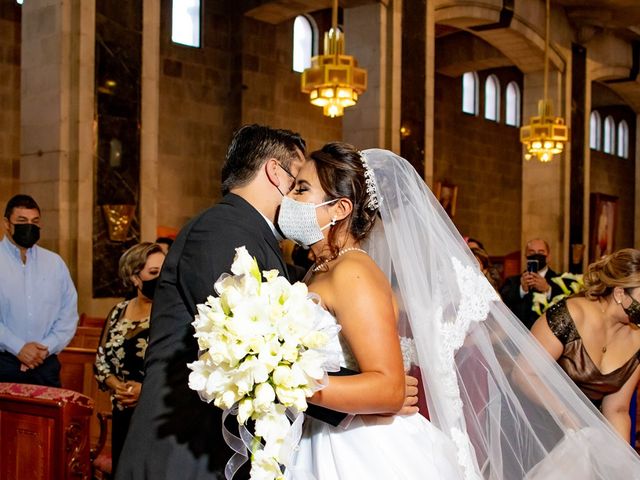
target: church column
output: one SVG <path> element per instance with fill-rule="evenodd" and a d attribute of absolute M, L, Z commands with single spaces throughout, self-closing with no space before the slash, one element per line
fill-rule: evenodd
<path fill-rule="evenodd" d="M 85 37 L 81 36 L 83 15 L 89 2 L 77 0 L 31 0 L 23 3 L 22 20 L 21 69 L 21 101 L 20 191 L 31 194 L 41 206 L 43 217 L 42 244 L 60 253 L 69 266 L 74 278 L 77 271 L 76 257 L 78 234 L 78 198 L 79 126 L 81 121 L 78 107 L 82 100 L 79 91 L 79 82 L 84 64 L 80 59 L 81 52 L 87 53 Z"/>
<path fill-rule="evenodd" d="M 571 91 L 572 104 L 571 115 L 571 125 L 570 172 L 569 181 L 570 187 L 568 215 L 570 225 L 569 230 L 568 255 L 570 272 L 581 273 L 585 265 L 588 240 L 587 236 L 589 177 L 590 151 L 587 136 L 590 107 L 590 82 L 587 76 L 587 65 L 586 48 L 578 44 L 572 44 Z"/>
<path fill-rule="evenodd" d="M 158 179 L 159 105 L 160 39 L 160 3 L 156 0 L 143 0 L 142 40 L 141 111 L 141 123 L 140 154 L 141 160 L 140 171 L 141 193 L 140 204 L 143 215 L 141 223 L 141 239 L 152 242 L 156 237 L 158 221 L 157 208 Z"/>
<path fill-rule="evenodd" d="M 402 4 L 401 0 L 388 0 L 351 8 L 344 9 L 344 22 L 346 42 L 345 49 L 348 55 L 353 55 L 358 61 L 360 66 L 368 70 L 368 89 L 360 98 L 356 106 L 346 109 L 343 121 L 343 139 L 361 148 L 385 148 L 400 152 L 400 116 L 401 48 L 401 24 Z"/>

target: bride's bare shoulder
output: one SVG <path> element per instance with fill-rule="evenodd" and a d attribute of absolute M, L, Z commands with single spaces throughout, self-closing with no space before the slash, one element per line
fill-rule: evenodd
<path fill-rule="evenodd" d="M 334 286 L 342 291 L 352 291 L 356 288 L 363 290 L 359 293 L 365 295 L 369 294 L 374 295 L 378 295 L 384 292 L 391 293 L 391 287 L 385 275 L 373 260 L 366 254 L 362 252 L 352 252 L 339 260 L 335 265 L 332 272 L 332 282 Z"/>

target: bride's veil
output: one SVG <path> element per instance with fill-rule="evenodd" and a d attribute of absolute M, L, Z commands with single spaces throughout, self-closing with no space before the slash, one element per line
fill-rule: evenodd
<path fill-rule="evenodd" d="M 412 166 L 404 159 L 386 150 L 373 149 L 362 152 L 374 172 L 382 222 L 378 222 L 364 246 L 391 281 L 401 309 L 400 327 L 402 336 L 413 337 L 431 421 L 453 441 L 466 479 L 615 479 L 640 478 L 640 458 L 618 435 L 503 303 L 480 271 L 477 262 L 443 209 Z"/>

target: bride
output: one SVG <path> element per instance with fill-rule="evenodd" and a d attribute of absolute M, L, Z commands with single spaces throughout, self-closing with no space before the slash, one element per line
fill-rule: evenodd
<path fill-rule="evenodd" d="M 359 152 L 347 144 L 332 143 L 315 152 L 299 172 L 294 190 L 282 202 L 277 223 L 288 238 L 312 248 L 317 260 L 306 281 L 342 327 L 339 346 L 344 366 L 360 373 L 346 377 L 330 377 L 327 386 L 311 397 L 311 403 L 352 414 L 337 428 L 307 417 L 294 463 L 287 468 L 288 478 L 345 479 L 357 478 L 404 479 L 603 479 L 640 478 L 640 458 L 612 429 L 503 304 L 477 267 L 476 261 L 442 208 L 409 163 L 388 151 L 375 149 Z M 404 396 L 404 372 L 413 364 L 420 368 L 430 420 L 417 413 L 409 416 L 379 416 L 374 412 L 400 410 Z"/>

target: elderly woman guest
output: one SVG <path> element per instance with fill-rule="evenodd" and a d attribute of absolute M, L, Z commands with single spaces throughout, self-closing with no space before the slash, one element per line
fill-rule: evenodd
<path fill-rule="evenodd" d="M 112 464 L 115 471 L 134 408 L 137 403 L 143 378 L 143 362 L 148 339 L 149 321 L 155 287 L 165 256 L 162 247 L 156 243 L 144 242 L 129 248 L 121 257 L 119 263 L 119 274 L 125 286 L 137 289 L 137 295 L 114 306 L 108 316 L 103 330 L 94 368 L 96 378 L 101 388 L 111 392 L 112 407 Z"/>
<path fill-rule="evenodd" d="M 585 289 L 584 295 L 566 299 L 551 307 L 536 321 L 531 331 L 588 398 L 596 405 L 618 433 L 628 441 L 630 437 L 630 420 L 629 411 L 631 398 L 637 387 L 640 377 L 640 330 L 637 325 L 640 321 L 640 251 L 635 249 L 622 249 L 590 265 L 584 277 Z"/>

